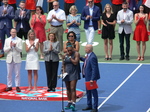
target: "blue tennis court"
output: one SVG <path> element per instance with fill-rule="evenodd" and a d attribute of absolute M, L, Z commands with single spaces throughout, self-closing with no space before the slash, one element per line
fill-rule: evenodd
<path fill-rule="evenodd" d="M 125 64 L 117 63 L 119 64 L 113 63 L 99 63 L 99 67 L 101 76 L 101 78 L 98 82 L 99 104 L 99 112 L 149 112 L 148 110 L 150 107 L 150 69 L 149 71 L 150 65 L 148 64 Z M 60 101 L 31 101 L 9 100 L 5 100 L 1 99 L 0 102 L 0 112 L 61 112 L 62 110 L 62 102 Z M 46 86 L 46 79 L 45 66 L 43 61 L 41 61 L 40 64 L 39 76 L 38 81 L 38 86 Z M 6 70 L 6 65 L 5 60 L 0 60 L 0 67 L 1 65 L 0 74 L 0 83 L 6 84 L 6 75 L 7 77 Z M 25 68 L 25 61 L 22 62 L 21 73 L 21 86 L 28 86 L 27 71 L 23 68 Z M 76 112 L 81 112 L 83 107 L 84 109 L 87 105 L 86 104 L 86 94 L 85 96 L 78 101 L 77 100 L 76 107 Z M 82 90 L 85 91 L 84 79 L 82 77 L 82 79 L 78 81 L 77 88 Z M 61 87 L 62 81 L 61 83 L 61 79 L 58 79 L 58 87 Z M 65 112 L 71 112 L 71 110 L 65 110 Z M 61 63 L 60 61 L 59 67 L 61 67 Z M 64 101 L 64 105 L 68 104 Z"/>

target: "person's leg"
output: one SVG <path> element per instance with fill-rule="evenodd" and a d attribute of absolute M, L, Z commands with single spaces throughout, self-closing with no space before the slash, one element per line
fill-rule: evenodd
<path fill-rule="evenodd" d="M 76 34 L 76 41 L 80 42 L 80 34 Z"/>
<path fill-rule="evenodd" d="M 45 61 L 45 66 L 46 70 L 47 80 L 48 91 L 50 91 L 52 89 L 51 84 L 51 69 L 52 71 L 51 66 L 52 68 L 51 62 Z"/>
<path fill-rule="evenodd" d="M 19 89 L 20 85 L 20 71 L 21 63 L 14 63 L 14 68 L 15 76 L 15 80 L 16 90 L 17 92 L 21 92 L 20 87 Z"/>
<path fill-rule="evenodd" d="M 43 42 L 41 42 L 39 43 L 40 47 L 40 53 L 41 51 L 40 59 L 44 59 L 43 52 Z"/>
<path fill-rule="evenodd" d="M 65 106 L 65 109 L 70 109 L 70 107 L 72 104 L 71 98 L 71 94 L 70 81 L 65 81 L 65 83 L 67 91 L 68 104 Z"/>
<path fill-rule="evenodd" d="M 57 75 L 59 62 L 52 62 L 53 66 L 52 67 L 52 75 L 51 73 L 52 77 L 52 87 L 55 92 L 55 89 L 57 85 Z"/>
<path fill-rule="evenodd" d="M 110 56 L 109 54 L 109 60 L 112 60 L 112 56 L 113 48 L 113 39 L 109 39 L 109 52 Z"/>
<path fill-rule="evenodd" d="M 124 52 L 124 32 L 121 34 L 119 34 L 119 38 L 120 48 L 120 60 L 123 60 L 124 58 L 125 53 Z"/>
<path fill-rule="evenodd" d="M 28 32 L 23 32 L 24 39 L 25 41 L 28 37 L 27 36 Z"/>
<path fill-rule="evenodd" d="M 73 111 L 75 110 L 76 96 L 76 88 L 77 80 L 74 80 L 70 82 L 71 94 L 72 103 L 71 107 Z"/>
<path fill-rule="evenodd" d="M 71 94 L 71 100 L 74 102 L 76 102 L 76 88 L 77 80 L 74 80 L 70 82 Z"/>
<path fill-rule="evenodd" d="M 136 47 L 138 55 L 137 61 L 139 61 L 141 57 L 140 48 L 140 44 L 141 42 L 140 41 L 136 41 Z"/>
<path fill-rule="evenodd" d="M 97 109 L 98 105 L 98 94 L 97 89 L 92 89 L 94 90 L 90 90 L 92 91 L 92 95 L 94 98 L 94 109 Z"/>
<path fill-rule="evenodd" d="M 22 39 L 23 35 L 23 33 L 21 29 L 17 32 L 17 36 Z"/>
<path fill-rule="evenodd" d="M 32 88 L 32 70 L 28 70 L 28 83 L 29 85 L 28 90 L 31 90 Z"/>
<path fill-rule="evenodd" d="M 7 63 L 7 85 L 8 87 L 12 87 L 12 74 L 14 67 L 13 66 L 13 62 L 11 63 Z"/>
<path fill-rule="evenodd" d="M 38 76 L 38 70 L 33 70 L 34 74 L 34 89 L 32 90 L 36 91 L 37 90 L 37 86 Z"/>
<path fill-rule="evenodd" d="M 89 108 L 92 108 L 92 91 L 90 90 L 86 90 L 87 98 L 87 104 Z"/>
<path fill-rule="evenodd" d="M 129 56 L 130 48 L 130 34 L 125 34 L 126 44 L 126 60 L 129 60 Z"/>
<path fill-rule="evenodd" d="M 108 60 L 109 57 L 108 52 L 108 39 L 104 39 L 104 46 L 105 56 L 105 60 Z"/>
<path fill-rule="evenodd" d="M 141 61 L 144 61 L 144 56 L 146 49 L 146 42 L 144 40 L 142 43 L 142 50 Z"/>
<path fill-rule="evenodd" d="M 10 33 L 11 28 L 6 28 L 6 34 L 8 38 L 11 36 Z"/>
<path fill-rule="evenodd" d="M 3 49 L 4 47 L 5 38 L 5 34 L 4 29 L 1 29 L 0 32 L 0 38 L 1 42 L 0 51 L 0 55 L 3 55 L 4 53 Z"/>
<path fill-rule="evenodd" d="M 60 45 L 60 52 L 63 52 L 63 34 L 64 30 L 62 26 L 57 28 L 58 37 L 57 37 L 59 41 Z"/>
<path fill-rule="evenodd" d="M 15 77 L 15 83 L 16 87 L 20 87 L 20 73 L 21 63 L 15 63 L 14 65 Z"/>
<path fill-rule="evenodd" d="M 92 46 L 94 39 L 95 31 L 93 27 L 89 27 L 89 33 L 88 44 L 91 44 Z"/>
<path fill-rule="evenodd" d="M 89 29 L 85 29 L 86 39 L 88 45 L 89 32 Z"/>

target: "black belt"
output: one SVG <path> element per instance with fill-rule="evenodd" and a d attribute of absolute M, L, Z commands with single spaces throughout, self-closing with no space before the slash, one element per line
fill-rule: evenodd
<path fill-rule="evenodd" d="M 89 25 L 89 27 L 93 27 L 93 25 Z"/>
<path fill-rule="evenodd" d="M 61 27 L 63 25 L 57 25 L 59 26 L 50 25 L 53 27 Z"/>

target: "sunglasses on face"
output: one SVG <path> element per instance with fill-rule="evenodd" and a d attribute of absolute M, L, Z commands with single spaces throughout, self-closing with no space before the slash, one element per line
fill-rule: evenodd
<path fill-rule="evenodd" d="M 56 7 L 57 6 L 59 5 L 52 5 Z"/>
<path fill-rule="evenodd" d="M 75 37 L 71 35 L 69 36 L 67 37 Z"/>
<path fill-rule="evenodd" d="M 93 3 L 93 1 L 88 1 L 88 3 Z"/>

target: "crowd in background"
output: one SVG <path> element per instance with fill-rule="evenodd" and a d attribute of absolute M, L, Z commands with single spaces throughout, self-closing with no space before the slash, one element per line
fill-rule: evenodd
<path fill-rule="evenodd" d="M 144 56 L 146 49 L 146 41 L 149 41 L 148 34 L 150 29 L 149 24 L 147 29 L 147 24 L 149 21 L 150 4 L 150 0 L 143 0 L 141 5 L 137 8 L 138 0 L 111 0 L 112 5 L 106 3 L 102 12 L 102 0 L 86 0 L 86 4 L 82 11 L 81 15 L 77 14 L 78 10 L 77 7 L 76 0 L 64 0 L 64 10 L 60 9 L 59 0 L 48 0 L 49 6 L 49 11 L 46 17 L 42 8 L 42 4 L 43 0 L 32 0 L 20 1 L 18 9 L 16 5 L 16 0 L 2 0 L 3 6 L 1 3 L 0 10 L 0 58 L 4 57 L 4 53 L 8 54 L 6 58 L 7 68 L 7 86 L 6 91 L 12 90 L 12 72 L 14 67 L 16 76 L 15 79 L 16 88 L 17 92 L 21 91 L 19 87 L 20 85 L 20 69 L 22 53 L 22 40 L 25 40 L 26 60 L 26 64 L 25 68 L 28 72 L 28 80 L 29 84 L 28 91 L 32 90 L 32 72 L 34 75 L 34 86 L 33 90 L 37 91 L 38 71 L 40 69 L 39 62 L 38 50 L 40 49 L 40 59 L 45 59 L 45 66 L 47 78 L 47 92 L 51 91 L 55 92 L 55 89 L 57 85 L 57 74 L 59 62 L 61 58 L 63 61 L 63 68 L 62 72 L 70 74 L 64 79 L 67 88 L 68 104 L 65 109 L 70 109 L 75 110 L 76 92 L 75 93 L 77 80 L 81 79 L 80 78 L 80 67 L 79 60 L 85 61 L 82 68 L 82 73 L 86 80 L 91 82 L 92 84 L 95 79 L 97 81 L 100 77 L 97 58 L 93 51 L 92 45 L 94 40 L 95 30 L 99 34 L 101 34 L 101 37 L 104 41 L 105 60 L 112 60 L 113 44 L 113 40 L 115 37 L 115 27 L 117 23 L 119 25 L 118 30 L 119 39 L 120 47 L 120 60 L 126 59 L 128 62 L 130 59 L 130 36 L 132 32 L 132 24 L 134 20 L 136 26 L 134 31 L 133 38 L 136 42 L 136 47 L 138 55 L 137 61 L 144 61 Z M 86 55 L 84 58 L 80 56 L 79 52 L 80 48 L 80 31 L 79 27 L 81 24 L 81 20 L 85 21 L 84 22 L 85 37 L 87 42 L 85 49 Z M 88 99 L 87 103 L 88 107 L 82 110 L 91 110 L 92 108 L 91 94 L 94 94 L 94 109 L 90 112 L 97 112 L 98 101 L 97 90 L 90 90 L 92 91 L 87 90 L 87 95 Z M 47 39 L 46 38 L 46 32 L 45 27 L 46 23 L 50 24 L 50 28 L 46 31 L 49 32 Z M 67 41 L 63 43 L 63 33 L 67 33 Z M 64 30 L 63 26 L 65 20 L 67 28 L 68 29 Z M 127 46 L 124 49 L 124 39 Z M 90 69 L 97 72 L 93 74 Z M 4 38 L 6 34 L 8 38 Z M 141 42 L 142 44 L 142 49 L 141 46 Z M 85 68 L 88 67 L 89 69 Z"/>

